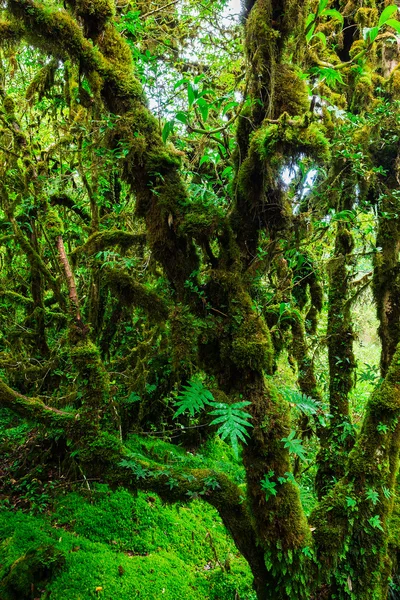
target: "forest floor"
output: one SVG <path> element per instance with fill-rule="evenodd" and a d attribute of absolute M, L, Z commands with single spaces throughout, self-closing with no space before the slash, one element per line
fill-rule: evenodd
<path fill-rule="evenodd" d="M 85 481 L 80 473 L 64 472 L 64 467 L 42 459 L 50 456 L 52 443 L 46 441 L 46 434 L 28 426 L 5 410 L 0 410 L 0 600 L 88 600 L 92 598 L 107 600 L 157 600 L 253 600 L 252 577 L 246 562 L 237 552 L 216 511 L 199 498 L 186 505 L 164 505 L 156 495 L 138 492 L 136 496 L 123 489 L 112 490 L 96 481 Z"/>

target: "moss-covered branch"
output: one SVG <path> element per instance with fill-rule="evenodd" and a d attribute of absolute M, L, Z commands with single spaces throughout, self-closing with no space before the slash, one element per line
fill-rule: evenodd
<path fill-rule="evenodd" d="M 14 43 L 20 40 L 24 33 L 24 28 L 22 23 L 16 21 L 12 21 L 4 19 L 0 19 L 0 44 L 5 43 Z"/>
<path fill-rule="evenodd" d="M 184 286 L 185 282 L 198 267 L 198 258 L 194 245 L 188 236 L 179 234 L 179 223 L 188 203 L 186 190 L 179 173 L 180 158 L 165 147 L 162 141 L 157 120 L 153 117 L 145 105 L 141 86 L 134 76 L 131 53 L 128 45 L 111 24 L 107 24 L 101 34 L 93 37 L 95 44 L 85 37 L 83 29 L 66 10 L 51 10 L 41 3 L 33 0 L 10 0 L 9 8 L 13 14 L 21 19 L 26 26 L 28 39 L 35 45 L 56 56 L 68 56 L 78 63 L 86 73 L 97 72 L 103 80 L 101 90 L 103 100 L 109 111 L 121 116 L 109 136 L 109 144 L 113 149 L 123 140 L 129 149 L 123 165 L 123 177 L 136 193 L 136 213 L 146 218 L 148 240 L 154 256 L 163 266 L 168 277 L 177 291 L 180 300 L 190 295 L 190 290 Z M 101 7 L 95 2 L 80 7 L 82 20 L 89 26 L 93 17 Z M 174 227 L 170 226 L 172 216 Z"/>
<path fill-rule="evenodd" d="M 116 229 L 113 230 L 97 232 L 89 237 L 85 244 L 75 249 L 73 253 L 74 256 L 78 254 L 83 253 L 90 256 L 106 249 L 117 246 L 121 248 L 121 250 L 125 251 L 132 247 L 137 245 L 140 246 L 146 243 L 146 234 L 136 234 Z"/>
<path fill-rule="evenodd" d="M 111 290 L 118 298 L 123 306 L 135 306 L 144 310 L 154 322 L 163 322 L 168 318 L 169 308 L 167 304 L 158 293 L 150 289 L 139 283 L 125 271 L 117 269 L 108 269 L 105 274 L 105 281 Z"/>
<path fill-rule="evenodd" d="M 48 425 L 67 428 L 74 423 L 76 415 L 73 413 L 69 413 L 46 405 L 38 398 L 29 398 L 13 390 L 3 382 L 0 381 L 0 406 L 11 410 L 24 418 L 36 421 Z"/>
<path fill-rule="evenodd" d="M 60 195 L 53 195 L 50 199 L 50 206 L 63 206 L 71 210 L 80 217 L 85 224 L 88 225 L 90 224 L 90 215 L 76 205 L 76 203 L 68 196 L 64 194 Z"/>

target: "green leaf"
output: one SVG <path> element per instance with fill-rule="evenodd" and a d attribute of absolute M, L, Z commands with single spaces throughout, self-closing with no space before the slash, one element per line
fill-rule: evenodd
<path fill-rule="evenodd" d="M 355 508 L 357 505 L 357 500 L 349 496 L 347 496 L 346 499 L 346 504 L 347 508 Z"/>
<path fill-rule="evenodd" d="M 197 102 L 197 105 L 202 117 L 202 119 L 205 123 L 207 121 L 209 110 L 209 104 L 203 99 L 205 98 L 199 98 Z"/>
<path fill-rule="evenodd" d="M 278 495 L 277 494 L 277 484 L 273 481 L 271 481 L 270 477 L 274 475 L 274 471 L 270 471 L 261 481 L 261 487 L 265 492 L 265 496 L 267 501 L 268 501 L 270 497 Z"/>
<path fill-rule="evenodd" d="M 230 165 L 223 170 L 221 174 L 221 178 L 229 177 L 232 174 L 233 170 L 233 169 Z"/>
<path fill-rule="evenodd" d="M 235 101 L 231 101 L 226 104 L 223 109 L 222 116 L 225 116 L 227 112 L 236 107 L 240 104 L 239 103 Z"/>
<path fill-rule="evenodd" d="M 379 33 L 379 29 L 378 27 L 374 27 L 368 29 L 366 38 L 369 43 L 373 43 L 377 37 Z"/>
<path fill-rule="evenodd" d="M 388 19 L 385 24 L 388 26 L 392 27 L 394 29 L 399 33 L 400 33 L 400 22 L 394 19 Z"/>
<path fill-rule="evenodd" d="M 373 488 L 369 488 L 366 493 L 366 498 L 375 506 L 379 501 L 379 493 L 375 490 Z"/>
<path fill-rule="evenodd" d="M 188 120 L 187 114 L 185 112 L 181 111 L 180 111 L 176 113 L 175 118 L 177 120 L 185 124 L 187 124 Z"/>
<path fill-rule="evenodd" d="M 381 523 L 379 515 L 376 515 L 368 519 L 369 524 L 374 528 L 376 528 L 383 532 L 384 530 Z"/>
<path fill-rule="evenodd" d="M 200 166 L 205 163 L 211 161 L 211 157 L 209 155 L 205 154 L 200 158 L 199 165 Z"/>
<path fill-rule="evenodd" d="M 307 31 L 307 27 L 315 20 L 315 14 L 311 13 L 307 16 L 305 24 L 305 28 Z"/>
<path fill-rule="evenodd" d="M 307 461 L 307 457 L 305 453 L 305 450 L 302 444 L 301 440 L 295 438 L 295 431 L 292 429 L 288 437 L 282 439 L 281 441 L 284 442 L 284 447 L 288 449 L 289 453 L 299 456 L 302 460 Z"/>
<path fill-rule="evenodd" d="M 246 437 L 249 437 L 249 433 L 246 428 L 253 427 L 249 420 L 252 416 L 242 409 L 251 404 L 249 401 L 241 401 L 232 404 L 220 403 L 213 403 L 214 409 L 210 414 L 217 417 L 211 421 L 210 425 L 220 425 L 217 431 L 222 440 L 229 439 L 236 457 L 238 456 L 238 444 L 239 440 L 246 444 Z"/>
<path fill-rule="evenodd" d="M 179 87 L 187 83 L 188 83 L 189 80 L 187 78 L 183 78 L 176 82 L 174 86 L 174 90 L 175 90 Z"/>
<path fill-rule="evenodd" d="M 328 4 L 329 0 L 319 0 L 318 8 L 317 11 L 317 15 L 321 15 L 322 11 L 324 11 Z"/>
<path fill-rule="evenodd" d="M 198 412 L 203 410 L 206 405 L 215 404 L 213 396 L 209 390 L 205 387 L 201 381 L 194 379 L 189 382 L 188 386 L 183 386 L 182 390 L 175 403 L 178 408 L 173 417 L 174 419 L 187 411 L 193 417 Z"/>
<path fill-rule="evenodd" d="M 294 405 L 300 411 L 306 415 L 311 416 L 316 414 L 321 411 L 323 407 L 321 402 L 314 399 L 299 391 L 288 388 L 284 388 L 279 390 L 285 400 Z"/>
<path fill-rule="evenodd" d="M 389 19 L 393 16 L 393 14 L 397 12 L 397 6 L 395 5 L 392 5 L 388 6 L 383 10 L 381 14 L 378 22 L 378 26 L 379 28 L 386 24 Z"/>
<path fill-rule="evenodd" d="M 330 67 L 312 67 L 311 72 L 315 74 L 320 78 L 325 80 L 328 86 L 334 88 L 337 83 L 345 85 L 341 73 L 337 70 Z"/>
<path fill-rule="evenodd" d="M 324 47 L 326 47 L 327 43 L 326 35 L 322 32 L 318 32 L 312 37 L 319 38 L 322 42 Z"/>
<path fill-rule="evenodd" d="M 141 400 L 141 399 L 140 395 L 133 391 L 125 401 L 125 402 L 130 403 L 140 402 Z"/>
<path fill-rule="evenodd" d="M 165 144 L 167 140 L 167 139 L 172 132 L 174 127 L 174 120 L 170 120 L 165 123 L 162 133 L 162 139 Z"/>
<path fill-rule="evenodd" d="M 313 35 L 315 28 L 315 23 L 314 23 L 309 30 L 306 35 L 306 39 L 307 43 L 309 43 Z"/>
<path fill-rule="evenodd" d="M 356 218 L 356 214 L 354 211 L 350 210 L 344 210 L 334 214 L 332 217 L 332 222 L 337 221 L 351 222 L 355 220 Z"/>
<path fill-rule="evenodd" d="M 342 14 L 337 10 L 333 9 L 328 9 L 323 12 L 323 16 L 328 16 L 332 18 L 333 19 L 339 20 L 341 23 L 342 24 L 344 23 L 344 19 Z"/>
<path fill-rule="evenodd" d="M 187 92 L 188 98 L 189 108 L 192 106 L 196 98 L 196 92 L 190 83 L 189 83 L 187 88 Z"/>

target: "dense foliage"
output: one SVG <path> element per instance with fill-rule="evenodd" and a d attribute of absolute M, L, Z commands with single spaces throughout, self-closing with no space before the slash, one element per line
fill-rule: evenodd
<path fill-rule="evenodd" d="M 80 480 L 107 514 L 107 498 L 122 515 L 135 492 L 152 504 L 162 501 L 180 506 L 206 502 L 204 521 L 215 519 L 215 509 L 252 574 L 254 592 L 259 600 L 353 599 L 384 600 L 398 590 L 397 479 L 400 444 L 400 323 L 399 216 L 400 19 L 398 5 L 382 0 L 307 0 L 247 0 L 240 15 L 233 15 L 226 1 L 192 0 L 116 3 L 112 0 L 5 0 L 0 6 L 0 339 L 3 510 L 21 507 L 39 513 L 53 503 L 53 523 L 62 522 L 63 509 L 79 511 L 75 492 L 60 504 L 59 491 L 72 490 Z M 15 513 L 0 523 L 3 598 L 29 598 L 36 588 L 54 599 L 74 569 L 70 537 L 59 547 L 45 517 Z M 210 547 L 221 578 L 196 581 L 195 566 L 186 574 L 182 560 L 196 566 L 194 557 L 159 558 L 155 569 L 181 571 L 168 590 L 169 597 L 251 597 L 245 567 L 242 582 L 219 558 L 211 537 Z M 117 580 L 89 593 L 121 599 L 132 592 L 124 561 Z M 373 335 L 375 313 L 380 350 L 357 362 L 357 335 Z M 131 522 L 117 540 L 126 551 Z M 35 529 L 43 530 L 34 547 L 25 541 Z M 118 562 L 111 550 L 103 547 L 109 565 Z M 71 599 L 89 591 L 70 588 Z M 19 539 L 9 535 L 15 527 L 22 528 Z M 151 586 L 140 597 L 153 597 Z"/>

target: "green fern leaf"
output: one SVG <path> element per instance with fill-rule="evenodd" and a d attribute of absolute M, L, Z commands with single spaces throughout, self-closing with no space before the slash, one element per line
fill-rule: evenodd
<path fill-rule="evenodd" d="M 280 392 L 284 398 L 291 404 L 295 405 L 298 410 L 308 416 L 314 415 L 321 411 L 323 407 L 321 402 L 314 399 L 299 391 L 288 388 L 284 388 L 280 390 Z"/>
<path fill-rule="evenodd" d="M 253 427 L 249 420 L 252 416 L 242 409 L 252 403 L 246 401 L 242 401 L 231 404 L 217 403 L 213 403 L 214 409 L 210 414 L 217 416 L 211 423 L 211 425 L 220 425 L 216 433 L 224 440 L 229 439 L 231 445 L 233 449 L 235 456 L 238 457 L 239 448 L 238 444 L 240 439 L 244 443 L 246 443 L 246 437 L 250 436 L 247 428 Z"/>
<path fill-rule="evenodd" d="M 192 379 L 187 386 L 183 386 L 182 390 L 176 401 L 176 406 L 178 407 L 173 417 L 174 419 L 187 411 L 192 417 L 197 413 L 204 409 L 205 405 L 210 405 L 214 403 L 214 398 L 210 391 L 206 388 L 200 380 Z"/>
<path fill-rule="evenodd" d="M 295 431 L 291 430 L 288 437 L 282 438 L 281 442 L 284 442 L 284 447 L 288 449 L 289 453 L 296 455 L 303 461 L 307 461 L 307 457 L 305 448 L 302 444 L 301 440 L 295 438 Z"/>

